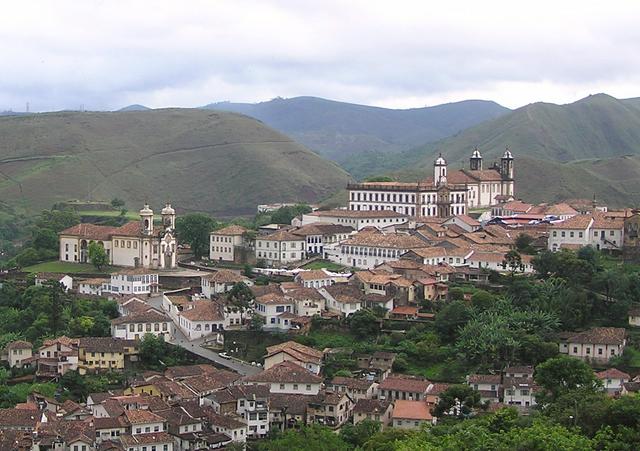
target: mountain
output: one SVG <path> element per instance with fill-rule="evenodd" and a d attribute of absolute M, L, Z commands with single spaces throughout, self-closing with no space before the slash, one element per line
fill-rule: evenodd
<path fill-rule="evenodd" d="M 231 113 L 192 109 L 164 109 L 159 110 L 120 112 L 52 113 L 0 118 L 0 196 L 11 203 L 33 208 L 47 208 L 57 201 L 88 198 L 106 200 L 117 197 L 124 199 L 130 209 L 137 209 L 145 200 L 157 206 L 169 200 L 181 211 L 203 211 L 225 216 L 254 213 L 258 203 L 282 201 L 319 201 L 343 187 L 351 177 L 335 164 L 326 160 L 285 136 L 248 117 Z"/>
<path fill-rule="evenodd" d="M 340 161 L 348 155 L 365 151 L 396 152 L 441 139 L 487 120 L 501 116 L 510 111 L 494 102 L 478 100 L 470 100 L 431 107 L 397 110 L 340 102 L 314 97 L 296 97 L 288 99 L 279 98 L 255 104 L 222 102 L 207 105 L 202 108 L 241 113 L 260 120 L 272 127 L 288 135 L 320 154 L 336 161 Z"/>
<path fill-rule="evenodd" d="M 365 164 L 359 166 L 357 161 L 346 162 L 343 166 L 360 178 L 373 174 L 393 173 L 399 178 L 413 179 L 420 174 L 430 173 L 434 156 L 441 152 L 452 168 L 467 167 L 470 154 L 476 146 L 481 150 L 486 165 L 500 158 L 506 146 L 510 147 L 515 157 L 518 194 L 528 200 L 537 201 L 596 196 L 614 205 L 640 202 L 640 99 L 619 100 L 605 94 L 597 94 L 566 105 L 537 103 L 525 106 L 501 117 L 491 120 L 435 143 L 431 143 L 391 156 L 372 154 Z M 355 168 L 367 169 L 359 172 Z"/>
<path fill-rule="evenodd" d="M 137 104 L 132 104 L 115 111 L 123 112 L 130 111 L 145 111 L 150 110 L 150 108 L 143 105 Z"/>

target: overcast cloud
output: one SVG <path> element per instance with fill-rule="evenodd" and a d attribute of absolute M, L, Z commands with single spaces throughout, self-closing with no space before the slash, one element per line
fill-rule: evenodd
<path fill-rule="evenodd" d="M 4 2 L 0 16 L 0 110 L 23 111 L 28 101 L 32 111 L 67 109 L 113 109 L 137 102 L 152 107 L 180 106 L 191 107 L 224 100 L 254 102 L 281 96 L 313 95 L 338 100 L 398 108 L 417 107 L 473 98 L 490 99 L 512 108 L 536 101 L 567 103 L 592 93 L 605 92 L 620 98 L 640 96 L 640 1 L 538 1 L 534 2 L 357 0 L 333 1 L 290 1 L 210 0 L 154 1 L 27 0 Z"/>

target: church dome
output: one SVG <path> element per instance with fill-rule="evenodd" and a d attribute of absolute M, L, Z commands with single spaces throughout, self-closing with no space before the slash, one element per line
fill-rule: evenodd
<path fill-rule="evenodd" d="M 509 149 L 506 149 L 502 157 L 504 159 L 513 159 L 512 153 L 511 153 Z"/>
<path fill-rule="evenodd" d="M 446 164 L 447 164 L 445 160 L 442 156 L 441 153 L 438 158 L 435 161 L 434 165 L 439 166 L 446 166 Z"/>
<path fill-rule="evenodd" d="M 472 158 L 482 158 L 482 157 L 478 149 L 477 148 L 473 151 L 472 156 Z"/>
<path fill-rule="evenodd" d="M 173 209 L 170 203 L 167 203 L 160 213 L 163 215 L 174 215 L 175 213 L 175 209 Z"/>
<path fill-rule="evenodd" d="M 148 204 L 145 204 L 143 208 L 139 211 L 140 215 L 153 215 L 153 211 L 150 208 Z"/>

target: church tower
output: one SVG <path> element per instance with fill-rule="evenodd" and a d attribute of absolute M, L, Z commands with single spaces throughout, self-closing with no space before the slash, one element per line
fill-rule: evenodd
<path fill-rule="evenodd" d="M 475 148 L 470 159 L 470 169 L 473 171 L 479 171 L 483 169 L 482 166 L 482 157 L 477 147 L 475 147 Z"/>
<path fill-rule="evenodd" d="M 503 180 L 513 181 L 514 177 L 513 157 L 508 147 L 507 147 L 501 159 L 500 166 L 500 174 Z"/>
<path fill-rule="evenodd" d="M 447 185 L 447 164 L 441 153 L 434 163 L 434 185 L 436 186 Z"/>
<path fill-rule="evenodd" d="M 145 203 L 144 207 L 140 211 L 139 213 L 141 217 L 142 225 L 142 231 L 144 235 L 153 235 L 153 212 L 150 208 L 148 204 Z"/>
<path fill-rule="evenodd" d="M 162 219 L 162 223 L 165 230 L 175 230 L 175 222 L 176 216 L 175 209 L 173 209 L 170 203 L 166 203 L 164 207 L 161 212 Z"/>

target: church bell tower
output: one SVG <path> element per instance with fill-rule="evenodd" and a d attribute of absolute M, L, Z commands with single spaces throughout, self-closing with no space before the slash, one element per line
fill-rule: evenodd
<path fill-rule="evenodd" d="M 141 218 L 142 224 L 142 231 L 144 235 L 153 235 L 153 212 L 150 208 L 148 204 L 145 203 L 144 207 L 139 212 Z"/>
<path fill-rule="evenodd" d="M 483 166 L 483 162 L 481 154 L 476 146 L 475 148 L 470 159 L 470 169 L 473 171 L 479 171 L 483 169 L 482 164 Z"/>

